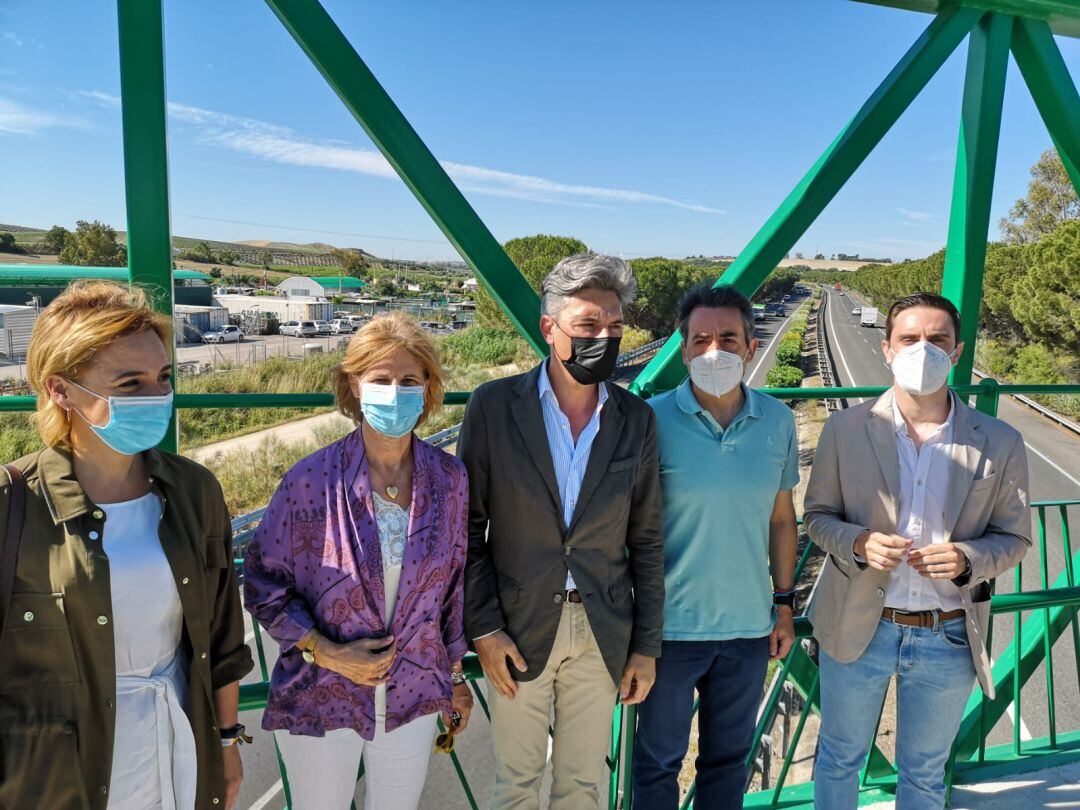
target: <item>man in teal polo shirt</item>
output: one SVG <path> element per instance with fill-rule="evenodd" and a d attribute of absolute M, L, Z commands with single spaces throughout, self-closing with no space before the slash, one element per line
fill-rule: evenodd
<path fill-rule="evenodd" d="M 797 534 L 792 492 L 799 479 L 796 429 L 790 408 L 742 384 L 743 371 L 757 349 L 752 304 L 734 288 L 708 283 L 691 288 L 677 306 L 683 356 L 691 375 L 679 388 L 649 400 L 657 419 L 664 515 L 665 599 L 663 643 L 653 690 L 640 708 L 633 764 L 634 806 L 640 810 L 676 810 L 679 800 L 678 775 L 688 746 L 695 689 L 699 696 L 699 752 L 696 762 L 696 806 L 716 810 L 740 807 L 747 777 L 746 762 L 769 659 L 786 656 L 794 640 L 792 607 Z"/>

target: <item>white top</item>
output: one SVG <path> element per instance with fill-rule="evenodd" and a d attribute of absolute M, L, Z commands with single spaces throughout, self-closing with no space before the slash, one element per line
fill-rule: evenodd
<path fill-rule="evenodd" d="M 893 414 L 899 462 L 900 487 L 896 533 L 913 541 L 912 549 L 945 542 L 945 514 L 954 419 L 957 404 L 950 399 L 950 410 L 948 419 L 917 449 L 898 406 L 893 402 Z M 904 611 L 921 611 L 935 609 L 949 611 L 963 607 L 959 589 L 950 581 L 924 578 L 905 561 L 892 570 L 886 592 L 885 606 Z"/>
<path fill-rule="evenodd" d="M 157 535 L 163 507 L 157 496 L 151 493 L 135 500 L 113 504 L 99 504 L 106 517 L 102 542 L 109 561 L 117 682 L 116 719 L 113 764 L 108 809 L 113 810 L 193 810 L 195 805 L 196 757 L 194 734 L 183 708 L 187 697 L 186 668 L 180 654 L 183 613 L 173 574 Z"/>
<path fill-rule="evenodd" d="M 401 506 L 385 499 L 373 491 L 372 492 L 381 553 L 383 573 L 386 617 L 387 627 L 391 625 L 398 595 L 406 541 L 408 534 L 408 511 Z M 386 685 L 380 685 L 375 688 L 375 704 L 376 724 L 384 724 L 386 712 Z"/>

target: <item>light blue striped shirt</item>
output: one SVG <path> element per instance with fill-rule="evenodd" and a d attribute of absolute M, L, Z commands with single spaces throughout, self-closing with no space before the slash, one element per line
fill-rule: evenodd
<path fill-rule="evenodd" d="M 563 507 L 564 523 L 568 528 L 572 520 L 590 456 L 591 448 L 599 430 L 602 409 L 608 398 L 607 383 L 600 383 L 597 407 L 591 419 L 579 436 L 576 445 L 568 418 L 561 410 L 550 382 L 546 361 L 542 364 L 538 380 L 538 394 L 540 399 L 547 437 Z M 568 572 L 566 588 L 571 591 L 576 588 L 572 575 Z"/>

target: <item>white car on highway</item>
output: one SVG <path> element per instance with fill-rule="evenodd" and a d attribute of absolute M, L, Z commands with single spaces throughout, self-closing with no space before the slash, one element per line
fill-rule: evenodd
<path fill-rule="evenodd" d="M 243 342 L 243 333 L 240 328 L 234 325 L 225 325 L 227 326 L 217 327 L 208 331 L 203 334 L 203 339 L 208 343 L 218 343 Z"/>

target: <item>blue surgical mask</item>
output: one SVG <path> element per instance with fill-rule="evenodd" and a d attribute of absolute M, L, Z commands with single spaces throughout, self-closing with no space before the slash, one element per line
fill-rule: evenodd
<path fill-rule="evenodd" d="M 384 435 L 397 438 L 409 434 L 415 427 L 424 409 L 425 386 L 405 386 L 361 383 L 361 410 L 364 420 L 375 430 Z"/>
<path fill-rule="evenodd" d="M 172 414 L 173 404 L 173 393 L 161 396 L 146 396 L 104 397 L 68 379 L 70 384 L 91 395 L 109 403 L 109 420 L 105 426 L 94 425 L 78 409 L 74 409 L 106 445 L 122 455 L 136 455 L 158 445 L 166 435 Z"/>

